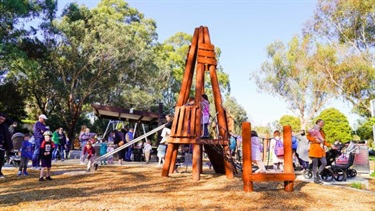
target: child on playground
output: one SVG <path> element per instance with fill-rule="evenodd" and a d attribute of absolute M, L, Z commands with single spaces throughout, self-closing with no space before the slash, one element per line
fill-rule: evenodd
<path fill-rule="evenodd" d="M 150 163 L 149 162 L 150 157 L 152 149 L 152 147 L 150 143 L 150 140 L 147 140 L 144 146 L 143 150 L 145 157 L 146 164 Z"/>
<path fill-rule="evenodd" d="M 53 144 L 51 137 L 52 137 L 52 133 L 51 131 L 47 131 L 43 133 L 44 137 L 44 139 L 40 147 L 40 154 L 39 154 L 41 161 L 41 169 L 40 174 L 39 181 L 52 180 L 51 176 L 50 178 L 50 173 L 52 158 L 52 154 L 53 150 L 55 147 L 54 142 Z M 45 169 L 47 169 L 47 171 L 45 179 L 43 178 Z"/>
<path fill-rule="evenodd" d="M 107 140 L 103 140 L 100 146 L 100 156 L 102 156 L 106 154 L 107 153 L 107 149 L 108 147 L 106 141 Z M 107 165 L 106 161 L 107 161 L 106 157 L 104 160 L 103 158 L 100 162 L 101 165 Z"/>
<path fill-rule="evenodd" d="M 29 161 L 32 157 L 33 152 L 32 149 L 32 145 L 29 141 L 30 136 L 29 134 L 25 134 L 24 136 L 24 140 L 20 149 L 21 158 L 21 162 L 19 167 L 18 176 L 24 175 L 28 175 L 27 169 L 27 165 Z M 22 173 L 22 169 L 23 167 L 23 171 Z"/>
<path fill-rule="evenodd" d="M 262 160 L 262 156 L 261 143 L 256 131 L 252 130 L 254 131 L 251 131 L 251 145 L 252 161 L 255 162 L 258 167 L 258 170 L 255 171 L 255 173 L 265 173 L 266 171 L 265 165 L 264 164 Z"/>
<path fill-rule="evenodd" d="M 114 141 L 109 141 L 108 144 L 107 149 L 107 153 L 113 152 L 114 150 L 114 146 L 115 146 L 113 142 Z M 108 158 L 108 164 L 114 164 L 113 159 L 113 155 L 110 155 Z"/>
<path fill-rule="evenodd" d="M 160 143 L 157 149 L 157 156 L 159 160 L 158 165 L 156 166 L 161 167 L 161 164 L 164 163 L 165 152 L 166 150 L 166 145 L 165 145 L 161 143 Z"/>
<path fill-rule="evenodd" d="M 88 153 L 87 154 L 88 163 L 87 166 L 87 172 L 90 172 L 92 166 L 95 166 L 95 170 L 97 170 L 98 166 L 98 164 L 96 163 L 94 163 L 95 157 L 95 149 L 92 145 L 92 142 L 90 141 L 88 141 L 84 149 L 84 154 Z"/>
<path fill-rule="evenodd" d="M 320 132 L 320 126 L 318 124 L 314 124 L 314 126 L 309 130 L 308 131 L 309 134 L 318 141 L 320 142 L 320 146 L 323 150 L 324 148 L 324 143 L 325 139 L 322 136 Z"/>
<path fill-rule="evenodd" d="M 208 130 L 209 118 L 210 114 L 209 107 L 210 109 L 208 98 L 206 94 L 202 94 L 201 97 L 201 110 L 202 114 L 201 119 L 201 123 L 203 130 L 202 128 L 203 133 L 201 137 L 202 138 L 209 138 L 209 134 Z"/>

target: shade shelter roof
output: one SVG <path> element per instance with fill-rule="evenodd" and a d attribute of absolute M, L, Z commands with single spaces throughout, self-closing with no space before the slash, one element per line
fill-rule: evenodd
<path fill-rule="evenodd" d="M 100 118 L 104 118 L 108 119 L 117 120 L 130 121 L 128 122 L 134 121 L 138 122 L 151 123 L 157 122 L 159 119 L 159 114 L 157 113 L 136 110 L 132 109 L 122 108 L 107 106 L 96 104 L 91 104 L 92 107 L 96 116 Z"/>

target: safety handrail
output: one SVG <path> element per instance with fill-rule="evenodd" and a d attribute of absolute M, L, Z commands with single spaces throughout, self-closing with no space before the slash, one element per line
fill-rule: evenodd
<path fill-rule="evenodd" d="M 106 153 L 107 154 L 102 155 L 102 156 L 95 159 L 95 162 L 102 160 L 109 157 L 110 156 L 126 148 L 148 136 L 157 132 L 161 130 L 165 127 L 166 124 L 164 124 L 144 134 L 129 142 L 128 142 L 121 146 L 115 149 L 114 151 Z"/>

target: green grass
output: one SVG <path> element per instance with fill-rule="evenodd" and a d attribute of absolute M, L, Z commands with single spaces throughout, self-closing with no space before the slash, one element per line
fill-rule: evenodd
<path fill-rule="evenodd" d="M 360 189 L 364 189 L 364 187 L 362 183 L 358 182 L 354 182 L 352 183 L 351 184 L 352 189 L 353 188 Z"/>
<path fill-rule="evenodd" d="M 375 171 L 373 171 L 370 175 L 370 176 L 375 178 Z"/>
<path fill-rule="evenodd" d="M 375 161 L 375 156 L 369 156 L 369 160 L 371 161 Z"/>

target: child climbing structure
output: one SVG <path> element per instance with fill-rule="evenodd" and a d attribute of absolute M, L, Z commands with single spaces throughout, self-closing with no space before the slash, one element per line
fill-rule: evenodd
<path fill-rule="evenodd" d="M 179 96 L 177 102 L 170 137 L 167 141 L 168 145 L 165 161 L 161 175 L 166 177 L 173 172 L 177 157 L 177 153 L 178 149 L 181 144 L 193 144 L 192 171 L 192 176 L 195 181 L 200 180 L 200 174 L 202 171 L 202 146 L 207 154 L 216 173 L 225 173 L 228 179 L 232 179 L 234 175 L 233 167 L 228 159 L 224 159 L 225 155 L 229 152 L 228 147 L 229 135 L 226 112 L 222 106 L 222 102 L 216 70 L 217 60 L 216 61 L 215 47 L 211 43 L 209 32 L 207 27 L 201 26 L 195 29 L 191 44 L 187 55 L 185 71 Z M 218 124 L 219 134 L 218 139 L 201 138 L 202 131 L 201 120 L 202 113 L 200 103 L 201 97 L 205 92 L 205 72 L 209 72 L 211 81 Z M 193 105 L 185 105 L 189 97 L 195 69 L 195 99 Z M 220 145 L 222 151 L 218 152 L 214 145 Z"/>

